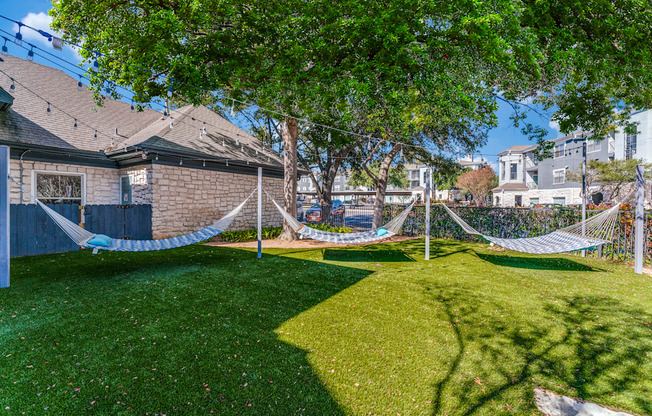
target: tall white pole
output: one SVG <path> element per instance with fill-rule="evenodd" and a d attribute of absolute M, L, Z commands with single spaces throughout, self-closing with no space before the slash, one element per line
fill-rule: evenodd
<path fill-rule="evenodd" d="M 258 193 L 257 204 L 257 230 L 258 248 L 258 252 L 257 257 L 260 258 L 262 257 L 262 183 L 263 185 L 262 178 L 262 167 L 258 167 L 258 190 L 257 195 Z"/>
<path fill-rule="evenodd" d="M 9 287 L 10 283 L 10 207 L 9 190 L 10 148 L 6 146 L 0 146 L 0 288 L 4 288 Z"/>
<path fill-rule="evenodd" d="M 582 236 L 586 236 L 586 225 L 584 221 L 586 220 L 586 203 L 587 199 L 586 178 L 586 171 L 587 163 L 586 159 L 587 155 L 587 140 L 585 139 L 583 143 L 583 151 L 582 174 Z M 582 250 L 582 257 L 586 257 L 586 250 Z"/>
<path fill-rule="evenodd" d="M 644 189 L 645 185 L 644 172 L 644 165 L 637 165 L 636 172 L 636 195 L 635 240 L 635 273 L 642 274 L 643 262 L 644 234 Z"/>
<path fill-rule="evenodd" d="M 426 191 L 425 202 L 425 260 L 430 260 L 430 197 L 431 181 L 431 177 L 432 173 L 430 168 L 427 168 Z"/>

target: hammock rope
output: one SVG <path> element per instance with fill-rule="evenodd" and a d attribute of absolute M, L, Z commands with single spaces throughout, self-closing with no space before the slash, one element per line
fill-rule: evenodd
<path fill-rule="evenodd" d="M 265 191 L 268 197 L 283 217 L 290 227 L 302 237 L 310 238 L 316 240 L 326 242 L 342 244 L 352 244 L 372 242 L 388 238 L 399 233 L 404 223 L 416 202 L 414 201 L 393 219 L 378 229 L 363 232 L 351 233 L 341 233 L 329 232 L 315 229 L 303 224 L 281 207 L 267 191 Z"/>
<path fill-rule="evenodd" d="M 604 244 L 612 243 L 613 234 L 618 220 L 619 204 L 605 211 L 583 221 L 542 236 L 525 238 L 498 238 L 486 235 L 474 229 L 445 204 L 440 204 L 457 224 L 468 234 L 477 236 L 505 248 L 526 253 L 543 254 L 559 253 L 589 249 Z"/>
<path fill-rule="evenodd" d="M 24 193 L 28 194 L 64 232 L 70 238 L 79 246 L 94 249 L 94 253 L 98 250 L 117 251 L 153 251 L 180 247 L 204 241 L 221 233 L 230 226 L 252 196 L 256 193 L 257 188 L 240 204 L 231 211 L 211 225 L 193 233 L 165 239 L 155 240 L 131 240 L 111 238 L 106 246 L 88 243 L 99 235 L 89 231 L 55 211 L 43 203 L 30 192 L 23 189 L 22 185 L 9 175 L 9 179 L 18 185 Z"/>

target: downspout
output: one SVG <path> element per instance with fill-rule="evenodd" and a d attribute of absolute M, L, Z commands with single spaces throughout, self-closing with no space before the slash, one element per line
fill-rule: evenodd
<path fill-rule="evenodd" d="M 20 196 L 19 200 L 21 205 L 23 202 L 23 174 L 24 170 L 23 165 L 23 159 L 24 155 L 31 151 L 30 150 L 26 150 L 20 155 L 19 162 L 19 172 Z"/>

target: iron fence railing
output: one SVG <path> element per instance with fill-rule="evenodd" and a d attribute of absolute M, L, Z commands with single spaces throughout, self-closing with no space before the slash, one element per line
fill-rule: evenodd
<path fill-rule="evenodd" d="M 355 230 L 362 230 L 371 229 L 373 217 L 373 205 L 369 204 L 345 204 L 340 206 L 322 205 L 308 205 L 302 206 L 301 210 L 298 214 L 298 219 L 302 222 L 309 224 L 326 224 L 335 227 L 346 227 Z"/>
<path fill-rule="evenodd" d="M 561 209 L 555 208 L 545 209 L 477 207 L 454 207 L 453 210 L 472 227 L 484 234 L 502 238 L 523 238 L 540 236 L 571 225 L 581 221 L 581 211 L 577 209 Z M 611 244 L 603 245 L 601 249 L 589 250 L 587 255 L 627 262 L 632 262 L 634 258 L 634 211 L 621 211 Z M 431 236 L 436 238 L 455 239 L 464 241 L 473 239 L 454 222 L 441 206 L 431 206 Z M 415 206 L 404 225 L 402 234 L 412 236 L 423 235 L 425 230 L 425 206 Z M 652 212 L 645 212 L 644 249 L 644 263 L 652 266 Z M 385 206 L 384 223 L 402 211 L 403 206 Z M 600 212 L 588 210 L 587 218 Z"/>

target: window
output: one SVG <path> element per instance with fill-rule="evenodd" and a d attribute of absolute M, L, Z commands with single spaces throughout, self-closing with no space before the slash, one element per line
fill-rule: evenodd
<path fill-rule="evenodd" d="M 556 205 L 564 206 L 565 204 L 565 197 L 553 197 L 553 204 Z"/>
<path fill-rule="evenodd" d="M 132 185 L 130 176 L 122 176 L 121 179 L 120 186 L 121 204 L 128 205 L 132 205 Z"/>
<path fill-rule="evenodd" d="M 564 157 L 562 156 L 564 156 L 565 144 L 566 143 L 561 143 L 554 146 L 554 158 Z"/>
<path fill-rule="evenodd" d="M 625 151 L 625 159 L 632 159 L 634 156 L 636 152 L 637 142 L 637 135 L 635 134 L 627 134 L 626 136 Z"/>
<path fill-rule="evenodd" d="M 70 174 L 39 172 L 35 172 L 36 195 L 42 202 L 52 204 L 81 204 L 84 202 L 82 197 L 83 191 L 83 175 L 75 174 Z"/>
<path fill-rule="evenodd" d="M 501 180 L 505 180 L 505 161 L 501 162 Z"/>
<path fill-rule="evenodd" d="M 539 199 L 538 197 L 536 198 L 530 198 L 530 203 L 531 205 L 535 205 L 539 204 Z"/>
<path fill-rule="evenodd" d="M 499 205 L 500 203 L 500 198 L 501 197 L 497 196 L 495 198 L 495 205 Z"/>
<path fill-rule="evenodd" d="M 517 174 L 518 166 L 516 163 L 512 163 L 511 165 L 510 163 L 510 180 L 516 180 L 517 178 Z"/>
<path fill-rule="evenodd" d="M 565 183 L 565 173 L 566 169 L 559 169 L 553 171 L 553 184 L 561 184 Z"/>
<path fill-rule="evenodd" d="M 516 195 L 515 198 L 515 206 L 517 207 L 521 207 L 522 205 L 522 195 Z"/>
<path fill-rule="evenodd" d="M 601 142 L 596 140 L 588 139 L 587 140 L 587 153 L 593 152 L 601 150 Z"/>

